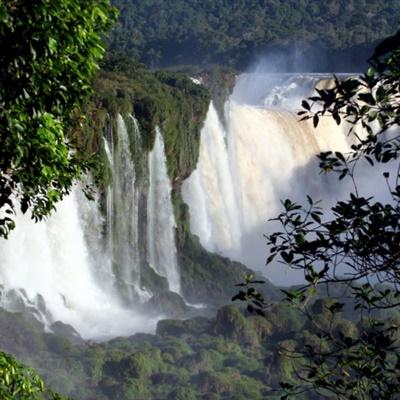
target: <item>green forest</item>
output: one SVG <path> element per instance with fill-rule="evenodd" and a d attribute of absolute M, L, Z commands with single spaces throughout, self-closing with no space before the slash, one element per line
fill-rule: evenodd
<path fill-rule="evenodd" d="M 321 2 L 317 0 L 289 0 L 285 1 L 271 0 L 238 0 L 233 2 L 224 0 L 172 0 L 168 1 L 156 0 L 113 0 L 114 5 L 120 10 L 120 16 L 109 40 L 110 50 L 122 52 L 152 67 L 186 64 L 206 65 L 212 63 L 222 64 L 242 68 L 256 55 L 268 49 L 299 49 L 303 52 L 310 48 L 315 49 L 332 61 L 336 55 L 345 52 L 349 56 L 356 52 L 361 58 L 358 62 L 365 61 L 376 41 L 395 32 L 400 18 L 400 0 L 387 1 L 347 0 Z"/>

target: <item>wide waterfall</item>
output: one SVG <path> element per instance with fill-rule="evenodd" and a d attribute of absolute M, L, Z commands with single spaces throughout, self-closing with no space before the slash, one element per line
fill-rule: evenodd
<path fill-rule="evenodd" d="M 150 182 L 147 206 L 148 215 L 147 232 L 147 236 L 148 258 L 150 266 L 156 270 L 160 275 L 167 278 L 170 290 L 175 292 L 180 293 L 180 278 L 178 269 L 175 238 L 175 230 L 176 224 L 171 199 L 171 185 L 167 170 L 167 165 L 162 134 L 157 127 L 155 142 L 153 150 L 149 153 L 149 174 Z"/>
<path fill-rule="evenodd" d="M 266 250 L 263 235 L 268 232 L 267 220 L 276 216 L 280 209 L 280 200 L 288 197 L 303 200 L 307 193 L 319 198 L 324 195 L 324 187 L 330 186 L 318 173 L 315 163 L 315 155 L 322 151 L 331 150 L 346 151 L 349 147 L 344 127 L 338 127 L 332 118 L 323 119 L 316 131 L 312 126 L 311 121 L 299 122 L 296 113 L 303 99 L 310 95 L 316 85 L 328 85 L 329 81 L 320 76 L 299 76 L 255 74 L 244 74 L 239 78 L 233 93 L 225 106 L 225 127 L 221 122 L 212 103 L 201 134 L 200 154 L 197 168 L 183 184 L 182 190 L 183 198 L 189 206 L 192 232 L 196 234 L 205 248 L 243 262 L 250 267 L 265 270 Z M 287 278 L 274 272 L 269 272 L 269 278 L 278 283 L 288 283 Z"/>
<path fill-rule="evenodd" d="M 146 210 L 140 210 L 140 187 L 134 158 L 142 153 L 140 146 L 140 134 L 137 122 L 133 118 L 129 121 L 134 128 L 129 136 L 124 119 L 119 115 L 117 122 L 117 130 L 103 142 L 112 173 L 112 180 L 103 200 L 98 193 L 94 202 L 87 200 L 78 186 L 57 206 L 57 210 L 45 222 L 35 223 L 26 215 L 17 215 L 16 220 L 17 227 L 7 240 L 0 240 L 0 274 L 1 294 L 0 305 L 8 310 L 31 312 L 50 330 L 53 323 L 57 321 L 72 325 L 82 337 L 98 339 L 141 332 L 154 331 L 157 320 L 163 316 L 149 317 L 148 312 L 142 312 L 140 304 L 151 298 L 151 292 L 141 284 L 141 269 L 148 261 L 159 274 L 167 279 L 171 290 L 180 292 L 174 232 L 175 228 L 170 192 L 171 186 L 167 173 L 162 137 L 158 129 L 154 149 L 148 157 L 149 178 L 147 219 L 148 237 L 139 237 L 139 215 L 146 215 Z M 142 154 L 144 161 L 148 155 Z"/>

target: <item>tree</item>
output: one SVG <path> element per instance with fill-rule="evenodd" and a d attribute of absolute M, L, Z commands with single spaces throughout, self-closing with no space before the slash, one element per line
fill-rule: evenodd
<path fill-rule="evenodd" d="M 11 356 L 0 351 L 0 395 L 2 400 L 42 400 L 46 399 L 50 400 L 67 400 L 67 399 L 46 389 L 43 380 L 31 369 L 21 365 Z"/>
<path fill-rule="evenodd" d="M 55 208 L 55 204 L 69 192 L 73 182 L 89 165 L 79 148 L 79 126 L 81 119 L 79 108 L 90 91 L 90 83 L 104 52 L 101 36 L 113 21 L 115 13 L 108 0 L 41 0 L 35 1 L 7 0 L 0 3 L 0 236 L 6 237 L 15 226 L 14 215 L 18 206 L 24 213 L 29 209 L 34 220 L 39 220 L 46 216 Z"/>
<path fill-rule="evenodd" d="M 303 102 L 304 111 L 298 113 L 304 119 L 312 118 L 316 127 L 321 117 L 332 116 L 339 125 L 344 120 L 350 124 L 349 134 L 354 140 L 350 153 L 326 152 L 319 155 L 321 171 L 339 173 L 339 180 L 349 178 L 353 184 L 353 189 L 347 200 L 338 201 L 328 214 L 319 203 L 308 197 L 306 207 L 287 199 L 283 203 L 284 211 L 273 220 L 280 222 L 282 230 L 266 237 L 270 252 L 267 263 L 277 260 L 286 266 L 303 271 L 307 284 L 294 290 L 284 291 L 286 299 L 308 317 L 317 339 L 313 346 L 304 342 L 295 349 L 280 349 L 289 356 L 300 358 L 303 366 L 297 369 L 297 382 L 282 382 L 283 399 L 310 391 L 324 398 L 347 399 L 396 399 L 400 393 L 400 317 L 400 143 L 400 30 L 396 35 L 385 40 L 376 48 L 367 73 L 360 77 L 343 80 L 335 79 L 334 88 L 318 90 L 316 95 Z M 373 196 L 364 197 L 359 189 L 356 173 L 359 169 L 365 169 L 367 164 L 373 170 L 384 167 L 381 178 L 387 187 L 388 202 L 377 201 Z M 243 284 L 244 288 L 235 298 L 247 301 L 249 308 L 263 314 L 268 306 L 254 287 L 254 282 L 250 279 Z M 356 332 L 336 326 L 335 319 L 340 312 L 348 310 L 357 324 Z M 330 301 L 317 304 L 312 297 L 324 291 Z M 315 316 L 316 303 L 329 320 L 322 323 Z"/>

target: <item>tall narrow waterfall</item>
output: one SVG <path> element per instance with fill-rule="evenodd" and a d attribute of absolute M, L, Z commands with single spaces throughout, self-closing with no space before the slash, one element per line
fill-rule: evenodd
<path fill-rule="evenodd" d="M 121 284 L 120 288 L 128 298 L 130 302 L 149 299 L 150 294 L 140 286 L 140 271 L 141 263 L 139 249 L 138 225 L 139 221 L 139 191 L 134 161 L 131 150 L 131 143 L 123 117 L 119 115 L 117 120 L 118 126 L 114 146 L 114 150 L 111 155 L 113 179 L 107 198 L 107 225 L 111 227 L 108 234 L 111 238 L 110 251 L 112 266 Z M 135 131 L 132 140 L 134 146 L 140 146 L 138 127 L 135 122 L 134 127 Z"/>
<path fill-rule="evenodd" d="M 203 245 L 210 251 L 216 251 L 234 248 L 240 250 L 240 221 L 233 177 L 226 145 L 227 133 L 220 122 L 212 102 L 201 134 L 200 153 L 199 161 L 196 169 L 182 187 L 183 197 L 190 206 L 191 216 L 191 228 L 200 238 Z"/>
<path fill-rule="evenodd" d="M 300 123 L 292 105 L 300 106 L 301 99 L 311 94 L 314 85 L 321 84 L 321 76 L 291 77 L 287 76 L 271 79 L 265 76 L 244 75 L 239 80 L 231 97 L 225 106 L 226 128 L 222 127 L 212 103 L 201 135 L 200 155 L 197 168 L 183 184 L 182 191 L 184 200 L 189 206 L 192 232 L 199 236 L 201 243 L 211 251 L 216 251 L 243 262 L 256 269 L 262 269 L 265 263 L 266 253 L 263 236 L 267 232 L 266 221 L 278 213 L 281 199 L 310 193 L 318 196 L 322 194 L 321 188 L 324 184 L 314 167 L 310 168 L 315 159 L 315 155 L 321 151 L 330 150 L 347 151 L 348 143 L 342 127 L 338 127 L 332 119 L 323 120 L 316 131 L 309 121 Z M 300 99 L 298 104 L 293 98 Z"/>
<path fill-rule="evenodd" d="M 148 259 L 150 266 L 155 269 L 157 273 L 167 278 L 170 290 L 180 293 L 180 278 L 178 269 L 175 238 L 175 229 L 176 225 L 171 200 L 171 184 L 168 176 L 166 159 L 162 134 L 157 127 L 154 148 L 150 153 L 148 162 L 149 168 L 149 176 L 150 182 L 147 207 L 148 220 L 147 227 L 147 237 Z"/>

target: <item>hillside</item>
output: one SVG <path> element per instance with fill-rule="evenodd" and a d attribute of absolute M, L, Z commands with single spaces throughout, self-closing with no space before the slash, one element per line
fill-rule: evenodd
<path fill-rule="evenodd" d="M 256 56 L 271 51 L 288 51 L 300 58 L 308 58 L 316 53 L 320 56 L 318 60 L 314 60 L 318 69 L 332 68 L 332 62 L 340 58 L 348 59 L 347 68 L 359 68 L 357 61 L 366 59 L 374 42 L 396 31 L 400 18 L 400 1 L 343 0 L 324 2 L 317 0 L 237 0 L 233 1 L 219 0 L 171 0 L 167 2 L 160 0 L 113 0 L 114 5 L 120 10 L 120 16 L 109 40 L 110 50 L 120 51 L 152 67 L 162 67 L 180 64 L 191 64 L 202 65 L 216 63 L 243 68 Z M 338 62 L 336 68 L 345 68 L 342 63 Z"/>

